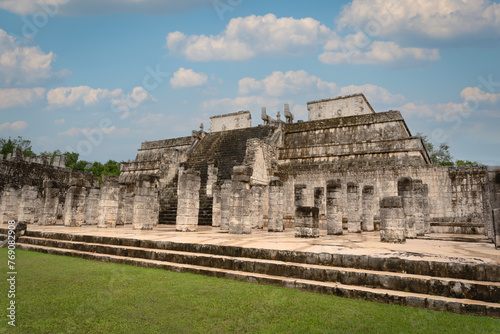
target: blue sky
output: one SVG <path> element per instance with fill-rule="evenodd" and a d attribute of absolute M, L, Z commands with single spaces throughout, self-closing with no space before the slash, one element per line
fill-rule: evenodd
<path fill-rule="evenodd" d="M 296 119 L 307 120 L 306 101 L 360 92 L 364 93 L 376 111 L 400 110 L 414 135 L 420 131 L 436 143 L 447 142 L 455 159 L 474 160 L 489 165 L 500 165 L 500 5 L 498 1 L 474 0 L 325 1 L 169 0 L 0 0 L 0 137 L 21 136 L 32 141 L 34 150 L 38 152 L 58 149 L 79 152 L 81 159 L 93 161 L 133 160 L 141 142 L 189 135 L 203 123 L 208 131 L 210 116 L 243 110 L 252 111 L 254 126 L 260 124 L 260 108 L 265 106 L 273 117 L 288 102 Z"/>

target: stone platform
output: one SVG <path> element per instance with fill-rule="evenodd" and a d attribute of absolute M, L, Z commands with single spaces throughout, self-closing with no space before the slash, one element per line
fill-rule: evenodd
<path fill-rule="evenodd" d="M 250 282 L 254 282 L 360 299 L 466 314 L 500 317 L 500 253 L 486 237 L 478 235 L 431 234 L 418 239 L 410 239 L 404 244 L 381 243 L 378 231 L 329 236 L 321 229 L 319 239 L 295 238 L 293 229 L 280 233 L 271 233 L 261 230 L 252 230 L 252 234 L 236 235 L 220 232 L 218 228 L 200 226 L 198 232 L 176 232 L 174 225 L 161 225 L 152 230 L 135 230 L 129 225 L 114 228 L 47 226 L 29 225 L 27 234 L 18 241 L 19 249 L 69 256 L 191 273 Z M 3 223 L 0 227 L 0 233 L 5 235 L 7 226 Z"/>

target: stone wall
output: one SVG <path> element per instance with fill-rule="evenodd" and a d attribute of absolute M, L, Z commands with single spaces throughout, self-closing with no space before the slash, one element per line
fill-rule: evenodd
<path fill-rule="evenodd" d="M 239 112 L 228 114 L 210 117 L 211 125 L 210 132 L 228 131 L 229 130 L 248 128 L 251 127 L 251 115 L 249 111 L 239 111 Z"/>
<path fill-rule="evenodd" d="M 374 113 L 374 111 L 362 93 L 354 95 L 347 96 L 330 99 L 325 99 L 317 101 L 308 102 L 307 105 L 309 121 L 350 116 L 368 114 Z"/>

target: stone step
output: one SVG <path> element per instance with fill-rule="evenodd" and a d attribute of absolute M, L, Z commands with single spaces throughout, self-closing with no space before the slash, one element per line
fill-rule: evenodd
<path fill-rule="evenodd" d="M 381 289 L 330 282 L 324 282 L 305 279 L 297 279 L 274 275 L 263 274 L 186 264 L 174 263 L 156 260 L 134 258 L 123 256 L 101 254 L 89 252 L 56 248 L 43 246 L 37 246 L 22 243 L 18 244 L 19 250 L 36 251 L 56 255 L 63 255 L 95 260 L 168 270 L 176 272 L 197 274 L 240 281 L 271 285 L 345 297 L 407 306 L 426 308 L 433 310 L 500 318 L 500 304 L 467 299 L 458 299 L 400 291 Z"/>
<path fill-rule="evenodd" d="M 61 233 L 34 231 L 27 231 L 25 236 L 61 240 L 109 245 L 125 246 L 177 251 L 246 258 L 328 266 L 332 267 L 353 268 L 385 272 L 401 273 L 437 277 L 493 282 L 500 282 L 500 266 L 498 265 L 467 262 L 464 258 L 445 258 L 441 261 L 436 260 L 420 259 L 412 254 L 407 254 L 401 253 L 399 257 L 390 254 L 386 257 L 382 256 L 362 255 L 354 254 L 322 253 L 256 248 L 207 244 L 147 240 Z M 0 229 L 0 233 L 6 233 L 6 229 Z"/>
<path fill-rule="evenodd" d="M 146 259 L 152 259 L 170 262 L 241 271 L 319 281 L 338 282 L 344 284 L 364 286 L 394 290 L 436 295 L 455 298 L 463 298 L 493 302 L 500 300 L 500 282 L 479 282 L 475 281 L 396 273 L 350 268 L 345 268 L 270 260 L 266 260 L 187 252 L 138 247 L 107 245 L 103 244 L 69 241 L 30 237 L 23 237 L 20 241 L 21 243 L 54 248 L 66 249 L 110 255 L 115 255 Z"/>

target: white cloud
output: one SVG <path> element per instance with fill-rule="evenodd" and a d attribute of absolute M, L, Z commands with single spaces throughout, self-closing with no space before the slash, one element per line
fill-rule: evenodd
<path fill-rule="evenodd" d="M 99 134 L 114 137 L 121 137 L 129 135 L 133 132 L 130 128 L 117 128 L 113 125 L 106 128 L 96 127 L 92 128 L 88 127 L 83 128 L 73 127 L 65 131 L 57 133 L 59 135 L 73 137 L 81 135 L 85 135 L 90 137 L 95 136 L 96 133 L 101 133 Z"/>
<path fill-rule="evenodd" d="M 260 111 L 261 107 L 277 107 L 282 101 L 276 98 L 269 97 L 269 98 L 264 97 L 260 96 L 247 96 L 243 97 L 237 97 L 233 99 L 229 98 L 208 100 L 202 103 L 202 109 L 204 110 L 213 111 L 219 114 L 244 110 L 258 111 L 260 116 Z"/>
<path fill-rule="evenodd" d="M 429 40 L 440 41 L 457 39 L 498 39 L 500 35 L 500 4 L 487 0 L 415 0 L 395 1 L 373 0 L 354 0 L 345 6 L 337 20 L 338 27 L 342 28 L 347 26 L 370 32 L 374 35 L 384 38 L 391 38 L 402 43 L 409 40 Z"/>
<path fill-rule="evenodd" d="M 340 89 L 339 95 L 348 95 L 358 93 L 363 93 L 366 97 L 370 103 L 379 103 L 387 105 L 393 104 L 397 104 L 401 103 L 405 101 L 405 97 L 399 93 L 395 95 L 390 93 L 387 89 L 374 85 L 370 84 L 365 84 L 359 86 L 353 85 L 347 86 Z"/>
<path fill-rule="evenodd" d="M 164 121 L 165 119 L 165 115 L 160 113 L 157 114 L 149 113 L 147 115 L 142 118 L 141 119 L 132 121 L 132 123 L 138 124 L 145 125 L 157 124 Z"/>
<path fill-rule="evenodd" d="M 117 13 L 142 13 L 155 15 L 164 14 L 171 14 L 188 11 L 188 10 L 199 7 L 209 7 L 213 6 L 213 0 L 185 0 L 181 1 L 175 0 L 109 0 L 105 1 L 99 0 L 2 0 L 0 3 L 0 9 L 7 10 L 22 15 L 31 15 L 39 12 L 43 12 L 51 16 L 58 15 L 68 15 L 72 16 L 89 15 L 95 14 L 99 15 Z"/>
<path fill-rule="evenodd" d="M 239 81 L 239 94 L 248 94 L 258 92 L 264 92 L 268 95 L 273 96 L 281 96 L 287 94 L 293 94 L 320 93 L 333 94 L 336 90 L 336 83 L 328 82 L 322 80 L 316 76 L 308 74 L 305 70 L 300 70 L 298 71 L 289 71 L 285 73 L 278 71 L 273 72 L 272 74 L 261 80 L 257 80 L 253 78 L 246 77 Z"/>
<path fill-rule="evenodd" d="M 176 71 L 170 81 L 171 86 L 175 89 L 192 87 L 201 86 L 205 84 L 208 80 L 208 76 L 204 73 L 197 73 L 190 69 L 186 69 L 181 67 L 178 71 Z"/>
<path fill-rule="evenodd" d="M 311 18 L 296 19 L 292 18 L 277 18 L 273 13 L 262 16 L 254 15 L 232 19 L 221 34 L 215 36 L 195 35 L 188 36 L 178 31 L 169 33 L 166 38 L 166 44 L 171 54 L 184 55 L 188 60 L 195 61 L 230 60 L 244 60 L 259 56 L 271 57 L 276 56 L 299 56 L 316 52 L 318 45 L 323 43 L 336 34 L 318 21 Z"/>
<path fill-rule="evenodd" d="M 477 87 L 466 87 L 461 91 L 460 95 L 464 100 L 478 103 L 481 102 L 487 102 L 491 104 L 496 104 L 499 100 L 500 102 L 500 93 L 494 94 L 496 93 L 488 93 L 482 90 Z"/>
<path fill-rule="evenodd" d="M 17 39 L 7 34 L 4 30 L 0 29 L 0 86 L 21 86 L 32 85 L 40 83 L 55 76 L 64 76 L 68 71 L 53 72 L 51 64 L 55 59 L 55 55 L 51 52 L 45 53 L 37 46 L 22 46 Z"/>
<path fill-rule="evenodd" d="M 40 87 L 30 88 L 24 89 L 12 88 L 0 89 L 0 109 L 4 109 L 14 107 L 26 106 L 36 101 L 43 99 L 45 93 L 45 89 Z"/>
<path fill-rule="evenodd" d="M 137 109 L 141 106 L 150 101 L 157 101 L 147 90 L 140 86 L 133 88 L 131 93 L 126 94 L 122 94 L 117 98 L 112 98 L 111 102 L 115 108 L 116 107 L 117 111 L 121 112 L 120 119 L 124 119 L 127 118 L 135 112 L 133 111 Z"/>
<path fill-rule="evenodd" d="M 56 119 L 58 120 L 54 120 L 54 124 L 57 125 L 63 124 L 65 123 L 65 119 Z"/>
<path fill-rule="evenodd" d="M 350 38 L 346 38 L 346 43 L 327 44 L 325 47 L 326 51 L 319 55 L 318 58 L 322 63 L 329 64 L 342 64 L 365 65 L 379 65 L 383 64 L 391 66 L 396 66 L 400 65 L 407 66 L 413 66 L 420 63 L 439 60 L 440 56 L 438 49 L 432 49 L 409 47 L 400 47 L 396 42 L 378 41 L 374 41 L 365 47 L 358 47 L 356 43 L 350 41 Z"/>
<path fill-rule="evenodd" d="M 18 121 L 11 123 L 7 122 L 0 124 L 0 130 L 4 131 L 9 130 L 11 130 L 15 132 L 25 129 L 28 125 L 28 123 L 24 121 Z"/>
<path fill-rule="evenodd" d="M 47 99 L 50 106 L 57 107 L 82 106 L 87 106 L 95 104 L 103 100 L 108 100 L 122 96 L 122 89 L 116 89 L 111 91 L 106 89 L 94 89 L 88 86 L 80 86 L 76 87 L 59 87 L 48 91 L 47 95 Z"/>

